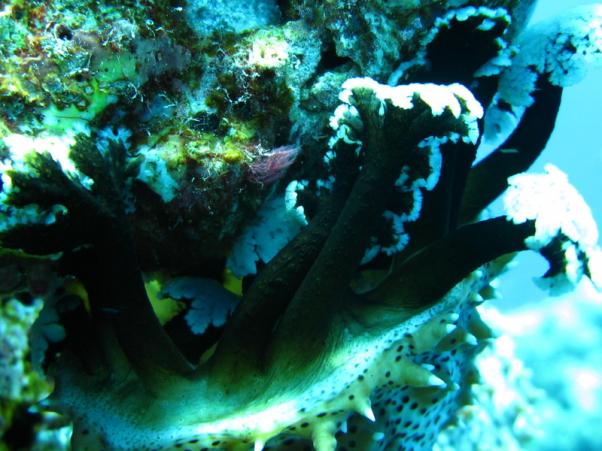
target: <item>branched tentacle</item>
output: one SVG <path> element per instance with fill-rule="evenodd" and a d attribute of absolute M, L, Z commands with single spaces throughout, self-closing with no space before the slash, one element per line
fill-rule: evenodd
<path fill-rule="evenodd" d="M 84 139 L 72 150 L 73 160 L 83 175 L 92 178 L 93 184 L 90 190 L 75 177 L 69 177 L 49 153 L 36 153 L 29 156 L 28 166 L 31 173 L 10 171 L 13 188 L 8 195 L 8 203 L 20 207 L 33 203 L 45 209 L 58 204 L 66 208 L 66 212 L 60 213 L 55 222 L 48 225 L 38 223 L 20 224 L 2 233 L 1 239 L 4 245 L 40 254 L 63 252 L 62 265 L 65 271 L 78 277 L 86 288 L 91 304 L 91 313 L 97 325 L 99 334 L 115 334 L 126 355 L 143 376 L 153 374 L 156 367 L 180 373 L 187 373 L 192 369 L 163 330 L 150 305 L 136 258 L 124 209 L 125 185 L 135 166 L 128 166 L 124 149 L 113 144 L 104 154 L 97 149 L 91 140 Z"/>
<path fill-rule="evenodd" d="M 356 137 L 362 144 L 363 166 L 343 209 L 321 251 L 292 300 L 274 334 L 272 352 L 274 356 L 295 356 L 295 362 L 288 360 L 284 365 L 303 365 L 307 363 L 300 356 L 312 358 L 313 351 L 321 348 L 332 328 L 330 322 L 336 320 L 338 313 L 345 308 L 345 297 L 350 281 L 354 276 L 368 246 L 373 226 L 385 209 L 388 197 L 394 194 L 394 186 L 404 164 L 412 159 L 412 154 L 422 140 L 430 136 L 438 136 L 450 133 L 468 134 L 469 125 L 459 118 L 461 110 L 454 113 L 445 104 L 439 116 L 434 116 L 430 105 L 420 97 L 420 87 L 410 87 L 409 94 L 405 87 L 391 93 L 392 98 L 385 100 L 377 91 L 379 86 L 359 80 L 357 87 L 352 87 L 354 82 L 348 84 L 348 92 L 341 97 L 348 97 L 351 107 L 350 114 L 358 114 L 362 123 L 361 130 L 356 130 Z M 404 96 L 415 107 L 408 109 L 398 107 Z M 450 92 L 451 102 L 456 102 L 456 109 L 466 108 Z M 298 350 L 290 353 L 290 347 Z M 301 324 L 303 333 L 299 333 Z M 307 352 L 300 353 L 301 348 Z"/>
<path fill-rule="evenodd" d="M 356 168 L 350 169 L 346 164 L 338 177 L 332 194 L 322 204 L 319 211 L 306 228 L 301 231 L 258 275 L 245 295 L 244 300 L 231 318 L 219 343 L 214 357 L 210 363 L 214 368 L 233 377 L 240 372 L 261 370 L 264 364 L 263 358 L 272 334 L 273 329 L 319 254 L 347 199 L 354 177 L 349 171 L 355 172 Z M 224 361 L 231 362 L 224 366 Z"/>
<path fill-rule="evenodd" d="M 533 221 L 529 221 L 516 225 L 502 217 L 463 226 L 427 246 L 406 260 L 377 289 L 366 295 L 373 301 L 399 305 L 405 308 L 419 310 L 427 307 L 450 290 L 468 274 L 502 255 L 527 250 L 525 240 L 534 234 L 535 228 Z"/>
<path fill-rule="evenodd" d="M 556 119 L 560 105 L 562 91 L 561 87 L 553 86 L 543 77 L 539 82 L 538 90 L 533 94 L 534 102 L 525 112 L 516 128 L 508 139 L 497 149 L 476 165 L 470 173 L 462 206 L 461 218 L 462 222 L 474 220 L 482 210 L 497 198 L 506 189 L 508 177 L 526 170 L 530 167 L 544 149 L 554 129 Z"/>
<path fill-rule="evenodd" d="M 467 178 L 476 153 L 476 147 L 473 143 L 457 142 L 450 142 L 441 146 L 442 162 L 439 180 L 435 188 L 424 196 L 421 213 L 417 221 L 407 223 L 407 231 L 411 239 L 406 248 L 395 256 L 396 265 L 403 261 L 414 253 L 428 244 L 444 236 L 457 228 L 459 224 L 459 212 Z"/>

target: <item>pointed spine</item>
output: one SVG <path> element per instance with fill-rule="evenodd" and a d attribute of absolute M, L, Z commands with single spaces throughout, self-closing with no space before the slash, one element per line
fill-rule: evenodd
<path fill-rule="evenodd" d="M 372 422 L 376 421 L 374 413 L 371 406 L 371 402 L 368 395 L 360 396 L 362 395 L 354 397 L 356 398 L 351 402 L 350 409 L 355 412 L 371 421 Z"/>
<path fill-rule="evenodd" d="M 441 387 L 446 386 L 446 382 L 431 372 L 435 368 L 431 365 L 418 365 L 407 360 L 404 361 L 400 371 L 401 371 L 400 377 L 399 379 L 403 385 L 409 385 L 415 387 Z"/>
<path fill-rule="evenodd" d="M 337 441 L 335 437 L 336 430 L 336 426 L 335 422 L 331 421 L 324 421 L 317 424 L 312 433 L 312 440 L 314 447 L 316 451 L 335 451 L 337 445 Z"/>
<path fill-rule="evenodd" d="M 492 328 L 483 321 L 480 317 L 476 311 L 475 311 L 472 316 L 468 323 L 467 328 L 470 333 L 474 335 L 477 339 L 482 340 L 494 338 L 496 335 Z"/>
<path fill-rule="evenodd" d="M 413 335 L 415 350 L 417 353 L 421 353 L 431 350 L 447 336 L 456 329 L 456 323 L 459 319 L 459 315 L 456 313 L 449 313 L 437 316 L 432 319 Z"/>
<path fill-rule="evenodd" d="M 265 441 L 263 439 L 259 439 L 259 438 L 255 440 L 253 450 L 256 451 L 261 451 L 263 450 L 265 445 Z"/>
<path fill-rule="evenodd" d="M 459 327 L 443 339 L 437 346 L 437 350 L 442 351 L 448 351 L 457 348 L 462 345 L 476 346 L 480 343 L 477 337 L 462 327 Z"/>

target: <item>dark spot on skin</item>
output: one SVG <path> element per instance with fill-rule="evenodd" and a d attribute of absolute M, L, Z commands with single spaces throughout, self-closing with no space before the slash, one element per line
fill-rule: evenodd
<path fill-rule="evenodd" d="M 309 426 L 309 423 L 307 422 L 305 422 L 300 425 L 302 428 L 305 428 Z"/>

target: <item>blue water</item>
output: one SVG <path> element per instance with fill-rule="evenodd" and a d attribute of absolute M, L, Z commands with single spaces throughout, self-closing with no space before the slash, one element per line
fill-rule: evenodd
<path fill-rule="evenodd" d="M 602 224 L 602 113 L 600 109 L 602 102 L 602 68 L 596 68 L 589 71 L 585 79 L 578 84 L 564 89 L 561 107 L 555 129 L 546 149 L 530 170 L 534 172 L 541 172 L 545 164 L 552 163 L 568 174 L 570 182 L 576 187 L 590 206 L 599 228 Z M 529 302 L 539 302 L 547 295 L 534 285 L 532 278 L 542 275 L 546 269 L 546 261 L 533 253 L 524 253 L 515 259 L 521 270 L 509 272 L 500 285 L 500 292 L 504 298 L 496 306 L 503 309 L 508 309 Z M 555 16 L 572 7 L 596 2 L 584 0 L 540 0 L 533 15 L 531 24 Z"/>

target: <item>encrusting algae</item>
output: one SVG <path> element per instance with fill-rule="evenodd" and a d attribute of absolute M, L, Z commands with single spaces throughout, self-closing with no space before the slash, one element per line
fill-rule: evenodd
<path fill-rule="evenodd" d="M 199 1 L 119 4 L 78 2 L 8 2 L 0 14 L 3 55 L 0 88 L 3 107 L 0 117 L 0 260 L 2 305 L 36 305 L 37 323 L 24 322 L 17 336 L 31 330 L 33 367 L 52 383 L 35 398 L 8 399 L 9 410 L 28 405 L 40 412 L 57 412 L 72 425 L 72 450 L 430 450 L 442 432 L 456 423 L 458 410 L 472 402 L 472 386 L 480 381 L 474 358 L 490 343 L 494 333 L 480 317 L 478 306 L 493 295 L 492 283 L 518 251 L 535 250 L 550 263 L 540 285 L 554 293 L 572 288 L 583 276 L 602 286 L 601 254 L 591 212 L 560 170 L 550 166 L 540 175 L 522 175 L 542 152 L 553 129 L 563 89 L 600 57 L 602 5 L 591 5 L 537 28 L 526 27 L 534 1 L 343 1 Z M 33 449 L 58 449 L 39 437 L 58 425 L 43 419 L 27 445 Z M 485 135 L 499 132 L 501 145 L 476 164 L 476 150 Z M 490 217 L 487 207 L 509 187 L 506 216 Z M 6 447 L 15 446 L 10 431 L 17 420 L 8 416 L 0 425 Z M 20 347 L 17 360 L 27 359 L 27 347 Z M 18 370 L 2 363 L 2 373 Z M 531 45 L 538 38 L 550 45 Z"/>

